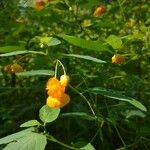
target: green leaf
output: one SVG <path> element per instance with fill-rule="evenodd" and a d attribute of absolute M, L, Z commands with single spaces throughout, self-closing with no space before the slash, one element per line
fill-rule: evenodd
<path fill-rule="evenodd" d="M 139 109 L 143 111 L 147 111 L 147 110 L 143 104 L 142 104 L 138 101 L 132 98 L 124 96 L 124 95 L 121 94 L 123 93 L 116 91 L 112 90 L 103 88 L 101 87 L 94 87 L 96 88 L 92 88 L 90 91 L 96 94 L 100 94 L 110 98 L 115 99 L 122 101 L 128 102 Z"/>
<path fill-rule="evenodd" d="M 88 143 L 88 144 L 80 149 L 85 150 L 95 150 L 95 148 L 90 144 L 92 143 Z"/>
<path fill-rule="evenodd" d="M 41 43 L 41 44 L 45 44 L 49 46 L 53 46 L 58 45 L 62 42 L 56 38 L 50 37 L 38 37 Z"/>
<path fill-rule="evenodd" d="M 54 72 L 50 70 L 30 70 L 32 71 L 20 72 L 15 74 L 18 76 L 35 76 L 39 75 L 39 76 L 43 75 L 48 76 L 52 75 L 53 77 L 54 73 Z"/>
<path fill-rule="evenodd" d="M 136 116 L 144 118 L 145 116 L 145 115 L 142 111 L 138 110 L 128 110 L 126 113 L 126 118 L 129 118 L 133 116 L 133 117 Z"/>
<path fill-rule="evenodd" d="M 36 126 L 40 126 L 41 124 L 36 120 L 30 120 L 20 125 L 20 127 L 27 127 Z"/>
<path fill-rule="evenodd" d="M 0 47 L 0 53 L 6 53 L 16 51 L 24 51 L 26 49 L 22 46 L 3 46 L 5 47 Z"/>
<path fill-rule="evenodd" d="M 122 40 L 118 37 L 114 35 L 110 35 L 106 40 L 106 42 L 110 45 L 115 49 L 117 49 L 121 48 L 122 44 Z"/>
<path fill-rule="evenodd" d="M 75 117 L 83 119 L 89 120 L 93 121 L 91 120 L 95 120 L 98 119 L 86 113 L 80 112 L 73 112 L 71 113 L 65 113 L 61 114 L 61 117 Z"/>
<path fill-rule="evenodd" d="M 52 122 L 57 119 L 58 116 L 60 112 L 60 108 L 52 108 L 46 105 L 45 105 L 40 109 L 39 116 L 42 122 L 43 121 L 44 123 L 48 123 Z"/>
<path fill-rule="evenodd" d="M 12 134 L 0 139 L 0 145 L 3 144 L 5 144 L 16 140 L 28 135 L 29 134 L 33 131 L 34 131 L 34 128 L 30 128 L 23 130 L 19 132 Z"/>
<path fill-rule="evenodd" d="M 66 35 L 59 35 L 59 36 L 68 42 L 72 44 L 81 48 L 90 50 L 99 51 L 97 52 L 102 51 L 107 51 L 111 53 L 114 53 L 103 41 L 98 41 L 98 40 L 96 41 L 86 40 L 78 37 Z"/>
<path fill-rule="evenodd" d="M 85 55 L 71 54 L 63 54 L 64 56 L 73 57 L 84 59 L 88 60 L 99 63 L 105 63 L 107 62 L 102 60 L 89 56 Z"/>
<path fill-rule="evenodd" d="M 2 54 L 0 54 L 0 57 L 6 57 L 16 55 L 29 53 L 29 51 L 25 50 L 27 51 L 16 51 Z"/>
<path fill-rule="evenodd" d="M 4 149 L 5 150 L 44 150 L 47 142 L 46 141 L 46 136 L 41 134 L 35 133 L 31 132 L 33 133 L 30 133 L 29 135 L 22 138 L 14 142 L 8 144 Z"/>

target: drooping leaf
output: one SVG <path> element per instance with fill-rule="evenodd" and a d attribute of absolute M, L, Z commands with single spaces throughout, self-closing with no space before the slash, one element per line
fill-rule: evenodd
<path fill-rule="evenodd" d="M 3 144 L 5 144 L 16 140 L 28 135 L 29 134 L 33 131 L 34 131 L 34 128 L 30 128 L 23 130 L 19 132 L 12 134 L 0 139 L 0 145 Z"/>
<path fill-rule="evenodd" d="M 72 44 L 81 48 L 90 50 L 99 51 L 107 51 L 111 53 L 114 53 L 103 41 L 100 41 L 96 40 L 98 41 L 86 40 L 78 37 L 66 35 L 59 35 L 59 36 L 68 42 Z"/>
<path fill-rule="evenodd" d="M 6 57 L 16 55 L 29 53 L 30 52 L 26 50 L 24 51 L 16 51 L 2 54 L 0 54 L 0 57 Z"/>
<path fill-rule="evenodd" d="M 108 89 L 107 89 L 100 87 L 97 87 L 90 89 L 90 91 L 96 94 L 100 94 L 110 98 L 115 99 L 122 101 L 128 102 L 139 109 L 143 111 L 147 111 L 146 107 L 138 101 L 132 98 L 125 96 L 120 92 Z"/>
<path fill-rule="evenodd" d="M 25 51 L 25 48 L 22 46 L 3 46 L 5 47 L 0 47 L 0 53 L 5 53 L 17 51 Z"/>
<path fill-rule="evenodd" d="M 33 133 L 28 134 L 30 135 L 24 136 L 24 137 L 17 140 L 17 143 L 16 141 L 8 144 L 4 149 L 5 150 L 44 150 L 47 142 L 46 141 L 46 136 L 44 135 L 32 132 Z"/>
<path fill-rule="evenodd" d="M 42 125 L 36 120 L 30 120 L 20 125 L 20 127 L 26 127 L 37 126 Z"/>
<path fill-rule="evenodd" d="M 15 74 L 18 76 L 39 76 L 43 75 L 48 76 L 52 75 L 53 77 L 54 73 L 54 72 L 50 70 L 30 70 L 32 71 L 20 72 Z"/>
<path fill-rule="evenodd" d="M 93 121 L 91 120 L 96 120 L 96 118 L 95 117 L 83 112 L 73 112 L 71 113 L 65 113 L 61 114 L 61 117 L 75 117 L 83 119 L 89 120 Z"/>
<path fill-rule="evenodd" d="M 85 55 L 71 54 L 64 54 L 64 56 L 73 57 L 84 59 L 92 61 L 98 63 L 105 63 L 107 62 L 102 60 L 89 56 Z"/>
<path fill-rule="evenodd" d="M 46 105 L 45 105 L 40 109 L 39 116 L 42 122 L 43 121 L 44 123 L 48 123 L 52 122 L 57 119 L 58 116 L 60 112 L 60 108 L 52 108 Z"/>
<path fill-rule="evenodd" d="M 121 48 L 122 44 L 122 40 L 118 37 L 114 35 L 110 35 L 106 40 L 107 43 L 111 45 L 114 49 L 118 49 Z"/>

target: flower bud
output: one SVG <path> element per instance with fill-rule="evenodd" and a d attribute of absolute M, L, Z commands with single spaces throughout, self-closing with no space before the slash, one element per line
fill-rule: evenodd
<path fill-rule="evenodd" d="M 36 0 L 36 1 L 33 6 L 33 8 L 37 9 L 35 10 L 39 10 L 43 9 L 46 4 L 44 0 Z"/>
<path fill-rule="evenodd" d="M 113 56 L 112 59 L 112 63 L 119 64 L 123 64 L 124 62 L 124 57 L 122 55 L 118 54 L 117 54 Z"/>
<path fill-rule="evenodd" d="M 65 75 L 63 75 L 60 77 L 60 81 L 61 85 L 63 85 L 65 87 L 68 85 L 69 81 L 69 76 Z"/>
<path fill-rule="evenodd" d="M 12 64 L 11 67 L 11 73 L 16 73 L 24 71 L 23 70 L 22 66 L 18 64 L 14 63 L 16 64 Z"/>

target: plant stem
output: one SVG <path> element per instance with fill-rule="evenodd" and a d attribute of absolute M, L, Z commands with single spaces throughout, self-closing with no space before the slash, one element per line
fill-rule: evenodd
<path fill-rule="evenodd" d="M 90 103 L 85 96 L 76 89 L 70 85 L 69 85 L 71 88 L 72 89 L 77 93 L 86 101 L 89 106 L 91 110 L 91 111 L 95 117 L 96 119 L 96 115 Z"/>
<path fill-rule="evenodd" d="M 48 140 L 56 143 L 62 146 L 72 150 L 81 150 L 77 148 L 75 148 L 73 147 L 59 141 L 53 137 L 47 134 L 48 135 L 46 135 Z"/>

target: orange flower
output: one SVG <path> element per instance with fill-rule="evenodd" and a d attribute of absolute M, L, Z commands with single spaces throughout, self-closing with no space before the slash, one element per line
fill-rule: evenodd
<path fill-rule="evenodd" d="M 48 90 L 47 94 L 50 96 L 54 97 L 55 98 L 61 98 L 63 95 L 65 91 L 65 87 L 61 85 L 60 81 L 54 77 L 52 78 L 51 78 L 48 80 L 46 89 Z"/>
<path fill-rule="evenodd" d="M 63 75 L 60 77 L 60 81 L 61 85 L 63 85 L 65 87 L 68 85 L 69 81 L 69 76 L 65 75 Z"/>
<path fill-rule="evenodd" d="M 124 57 L 122 55 L 118 54 L 117 54 L 113 56 L 112 59 L 112 63 L 119 64 L 123 64 L 124 62 Z"/>
<path fill-rule="evenodd" d="M 106 12 L 106 7 L 102 6 L 98 7 L 97 7 L 93 14 L 95 16 L 100 16 Z"/>
<path fill-rule="evenodd" d="M 47 94 L 49 95 L 47 99 L 47 102 L 46 102 L 49 107 L 62 107 L 69 103 L 70 99 L 69 95 L 65 94 L 65 88 L 67 85 L 67 84 L 69 77 L 66 75 L 62 75 L 60 81 L 54 77 L 49 79 L 47 83 L 47 85 L 46 89 L 48 90 Z"/>
<path fill-rule="evenodd" d="M 63 107 L 69 103 L 70 99 L 69 95 L 65 94 L 63 94 L 62 98 L 58 99 L 59 98 L 55 98 L 51 96 L 50 95 L 47 99 L 47 105 L 50 107 L 54 108 L 59 107 Z"/>
<path fill-rule="evenodd" d="M 36 0 L 33 6 L 33 8 L 37 9 L 35 10 L 40 10 L 44 8 L 46 4 L 44 0 Z"/>

